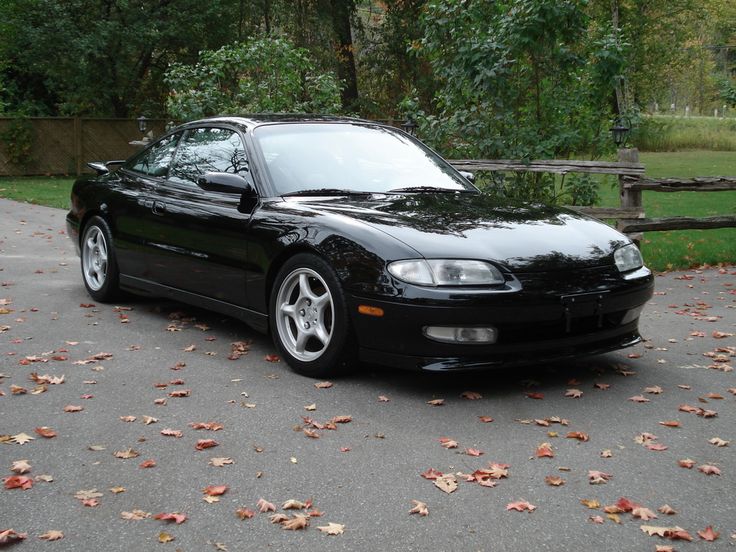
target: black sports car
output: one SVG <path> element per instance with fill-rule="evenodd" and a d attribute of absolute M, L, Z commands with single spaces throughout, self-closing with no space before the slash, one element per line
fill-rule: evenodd
<path fill-rule="evenodd" d="M 569 210 L 549 206 L 501 204 L 480 192 L 463 175 L 419 141 L 398 129 L 367 121 L 326 117 L 261 116 L 211 118 L 181 125 L 125 162 L 89 164 L 99 173 L 76 181 L 66 227 L 80 254 L 84 284 L 95 301 L 112 301 L 120 290 L 168 297 L 237 317 L 262 332 L 270 330 L 280 353 L 296 372 L 315 377 L 335 373 L 359 360 L 404 368 L 451 370 L 502 366 L 610 351 L 639 343 L 638 320 L 643 307 L 653 293 L 653 278 L 632 241 L 603 223 Z"/>

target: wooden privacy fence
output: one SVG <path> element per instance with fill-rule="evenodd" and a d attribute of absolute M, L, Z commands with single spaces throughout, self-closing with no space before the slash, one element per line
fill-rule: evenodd
<path fill-rule="evenodd" d="M 454 160 L 450 161 L 458 170 L 501 172 L 540 172 L 564 175 L 570 173 L 605 174 L 617 176 L 619 181 L 620 207 L 598 207 L 568 206 L 579 212 L 603 219 L 617 219 L 616 228 L 638 241 L 641 232 L 650 231 L 736 227 L 736 215 L 719 216 L 696 218 L 684 216 L 661 218 L 646 218 L 641 191 L 646 190 L 661 192 L 691 191 L 710 192 L 736 190 L 736 177 L 697 178 L 689 179 L 652 179 L 644 177 L 645 167 L 638 160 L 638 150 L 619 150 L 619 161 L 540 160 L 527 163 L 508 160 Z"/>
<path fill-rule="evenodd" d="M 103 161 L 127 158 L 137 150 L 128 143 L 141 138 L 136 119 L 75 118 L 53 117 L 55 118 L 30 118 L 24 119 L 0 118 L 0 176 L 35 175 L 80 175 L 89 161 Z M 19 163 L 11 163 L 7 140 L 8 131 L 14 123 L 27 125 L 30 132 L 30 155 Z M 154 136 L 163 133 L 166 125 L 166 120 L 148 119 L 146 128 L 153 131 Z"/>

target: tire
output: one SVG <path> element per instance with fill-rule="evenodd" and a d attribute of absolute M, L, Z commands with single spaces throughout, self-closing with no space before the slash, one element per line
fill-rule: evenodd
<path fill-rule="evenodd" d="M 279 270 L 272 289 L 270 304 L 271 331 L 274 342 L 282 357 L 296 373 L 310 377 L 321 378 L 346 372 L 354 362 L 355 346 L 343 291 L 333 269 L 322 259 L 312 254 L 300 253 L 289 259 Z"/>
<path fill-rule="evenodd" d="M 81 266 L 84 283 L 88 293 L 94 300 L 102 302 L 110 302 L 120 296 L 119 283 L 119 273 L 110 229 L 106 221 L 98 216 L 94 216 L 87 223 L 84 228 L 80 245 L 81 255 Z"/>

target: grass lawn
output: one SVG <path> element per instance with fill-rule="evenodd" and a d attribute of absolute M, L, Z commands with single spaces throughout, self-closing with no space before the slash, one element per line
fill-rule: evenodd
<path fill-rule="evenodd" d="M 0 181 L 0 197 L 7 199 L 59 208 L 68 209 L 70 205 L 70 193 L 74 178 L 60 177 L 2 177 Z"/>
<path fill-rule="evenodd" d="M 736 227 L 722 229 L 669 231 L 645 233 L 641 246 L 647 266 L 659 271 L 690 267 L 704 264 L 736 263 Z M 646 169 L 646 176 L 655 177 L 736 176 L 736 152 L 693 151 L 689 152 L 640 153 L 640 158 Z M 720 192 L 664 192 L 644 191 L 642 200 L 647 218 L 675 216 L 688 216 L 699 217 L 736 214 L 736 191 Z M 618 187 L 611 176 L 608 182 L 600 185 L 601 206 L 619 206 Z"/>
<path fill-rule="evenodd" d="M 690 267 L 705 264 L 736 263 L 736 228 L 724 229 L 655 232 L 645 233 L 642 245 L 642 251 L 648 266 L 659 271 Z M 653 177 L 736 176 L 736 152 L 708 151 L 641 153 L 641 160 L 646 166 L 646 175 Z M 643 203 L 647 218 L 674 216 L 688 216 L 701 217 L 736 213 L 736 191 L 722 192 L 685 192 L 669 193 L 645 191 L 643 195 Z M 74 178 L 51 178 L 28 177 L 24 178 L 0 178 L 0 197 L 66 209 L 69 207 L 69 194 Z M 613 177 L 609 177 L 600 184 L 601 206 L 619 206 L 617 181 Z"/>

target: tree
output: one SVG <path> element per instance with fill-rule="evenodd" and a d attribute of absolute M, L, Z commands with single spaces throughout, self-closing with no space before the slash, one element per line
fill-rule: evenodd
<path fill-rule="evenodd" d="M 317 71 L 306 50 L 295 47 L 285 39 L 266 37 L 248 41 L 201 52 L 198 61 L 192 65 L 172 64 L 166 73 L 165 80 L 170 89 L 166 109 L 175 118 L 182 120 L 223 113 L 292 112 L 334 113 L 340 110 L 340 85 L 334 74 Z"/>

